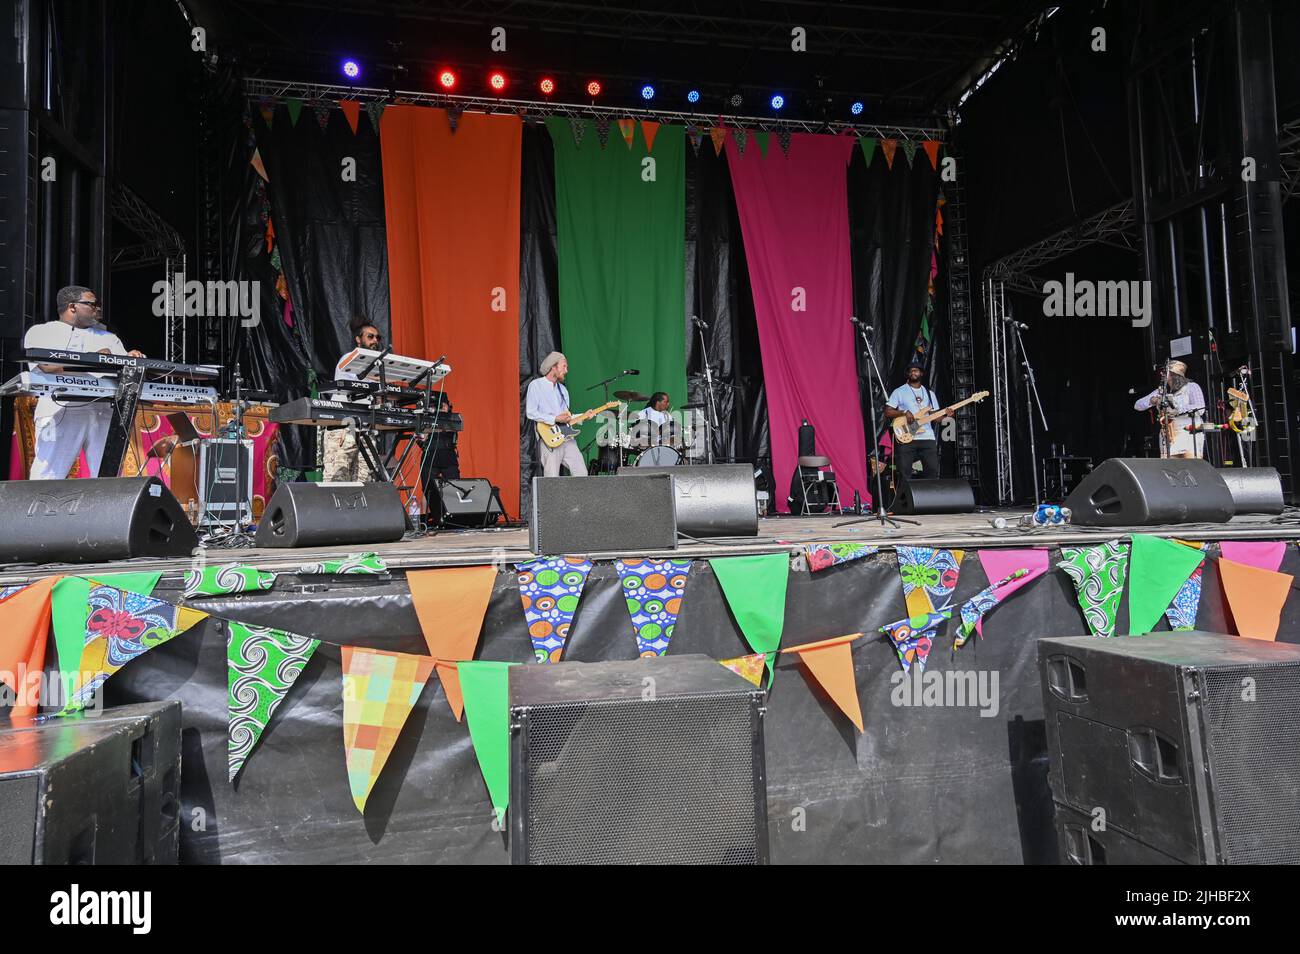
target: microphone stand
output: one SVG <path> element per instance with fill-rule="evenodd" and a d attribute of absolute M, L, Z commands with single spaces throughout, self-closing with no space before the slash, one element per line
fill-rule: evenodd
<path fill-rule="evenodd" d="M 706 446 L 706 464 L 711 465 L 715 462 L 713 436 L 721 426 L 718 414 L 715 389 L 707 343 L 704 334 L 705 323 L 693 315 L 692 319 L 696 326 L 700 341 L 706 385 L 705 420 Z"/>
<path fill-rule="evenodd" d="M 1030 442 L 1032 472 L 1034 485 L 1034 501 L 1035 505 L 1041 502 L 1038 460 L 1036 452 L 1035 431 L 1033 408 L 1037 408 L 1045 433 L 1050 431 L 1036 385 L 1036 379 L 1021 333 L 1019 324 L 1013 321 L 1012 327 L 1025 371 L 1023 376 L 1027 384 L 1027 391 L 1031 399 L 1032 406 L 1027 408 L 1028 426 Z"/>

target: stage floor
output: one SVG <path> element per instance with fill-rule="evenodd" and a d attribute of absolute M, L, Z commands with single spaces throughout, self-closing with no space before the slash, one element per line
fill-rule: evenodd
<path fill-rule="evenodd" d="M 795 550 L 807 543 L 846 542 L 873 544 L 886 548 L 902 545 L 969 548 L 1084 545 L 1091 541 L 1121 539 L 1137 532 L 1197 541 L 1232 539 L 1285 540 L 1300 539 L 1300 516 L 1239 516 L 1224 524 L 1187 524 L 1147 527 L 1072 527 L 997 530 L 991 521 L 1000 514 L 1014 521 L 1024 512 L 1022 508 L 906 518 L 915 522 L 883 527 L 877 519 L 835 515 L 806 517 L 776 516 L 760 520 L 757 536 L 718 538 L 701 541 L 682 540 L 677 551 L 625 551 L 589 554 L 598 560 L 633 555 L 676 555 L 689 559 Z M 374 550 L 394 569 L 523 562 L 530 558 L 528 526 L 482 530 L 445 530 L 392 543 L 296 549 L 209 548 L 204 556 L 207 563 L 242 562 L 273 571 L 291 571 L 301 564 L 354 552 Z M 89 574 L 124 569 L 182 571 L 191 565 L 191 557 L 158 558 L 98 563 L 0 566 L 0 588 L 57 573 Z"/>

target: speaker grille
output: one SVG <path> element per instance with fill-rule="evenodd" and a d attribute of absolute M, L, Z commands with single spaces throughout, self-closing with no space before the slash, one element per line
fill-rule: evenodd
<path fill-rule="evenodd" d="M 758 712 L 748 694 L 716 694 L 654 700 L 531 706 L 527 710 L 527 756 L 524 791 L 529 863 L 549 864 L 620 863 L 697 864 L 754 864 L 760 862 L 759 808 L 754 751 Z"/>
<path fill-rule="evenodd" d="M 1300 789 L 1300 665 L 1283 665 L 1210 670 L 1204 673 L 1206 731 L 1216 812 L 1222 835 L 1221 851 L 1227 863 L 1293 863 L 1300 855 L 1300 814 L 1294 809 Z M 1253 697 L 1243 701 L 1244 678 L 1253 680 Z"/>

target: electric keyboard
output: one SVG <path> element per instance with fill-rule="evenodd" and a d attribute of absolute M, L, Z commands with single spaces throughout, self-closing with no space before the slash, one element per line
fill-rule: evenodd
<path fill-rule="evenodd" d="M 39 348 L 28 348 L 25 353 L 25 361 L 41 364 L 52 364 L 82 368 L 98 368 L 109 372 L 124 367 L 141 367 L 148 376 L 177 376 L 204 379 L 217 379 L 221 369 L 214 365 L 183 364 L 119 354 L 93 352 L 89 353 Z"/>
<path fill-rule="evenodd" d="M 354 418 L 358 426 L 368 426 L 372 420 L 378 430 L 407 430 L 430 429 L 436 432 L 455 432 L 463 430 L 463 420 L 459 414 L 449 412 L 437 413 L 432 409 L 427 415 L 421 410 L 408 411 L 385 408 L 374 409 L 369 405 L 349 402 L 303 397 L 278 406 L 270 411 L 269 419 L 275 423 L 328 427 L 344 426 L 347 418 Z"/>
<path fill-rule="evenodd" d="M 102 374 L 51 373 L 39 371 L 24 371 L 0 386 L 0 396 L 19 394 L 48 395 L 58 400 L 70 403 L 100 400 L 112 401 L 117 393 L 116 375 Z M 217 391 L 212 387 L 146 380 L 141 386 L 139 401 L 151 403 L 209 404 L 217 401 Z"/>

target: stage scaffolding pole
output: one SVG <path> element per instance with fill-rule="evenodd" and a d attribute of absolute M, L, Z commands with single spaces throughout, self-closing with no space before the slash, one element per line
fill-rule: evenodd
<path fill-rule="evenodd" d="M 1000 280 L 986 278 L 984 282 L 985 313 L 988 317 L 994 416 L 995 458 L 997 503 L 1004 506 L 1014 501 L 1014 483 L 1011 453 L 1010 376 L 1012 363 L 1009 359 L 1008 349 L 1004 284 Z"/>

